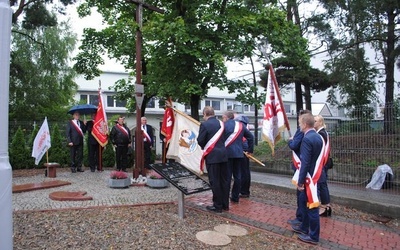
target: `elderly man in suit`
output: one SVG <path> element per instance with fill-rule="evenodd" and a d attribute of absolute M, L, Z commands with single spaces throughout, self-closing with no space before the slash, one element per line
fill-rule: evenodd
<path fill-rule="evenodd" d="M 292 224 L 292 227 L 295 232 L 299 233 L 298 238 L 302 241 L 313 244 L 317 244 L 319 242 L 320 224 L 319 212 L 318 207 L 320 203 L 318 198 L 317 187 L 317 183 L 324 163 L 322 155 L 324 150 L 323 138 L 318 134 L 314 128 L 314 118 L 312 114 L 307 113 L 299 116 L 299 125 L 301 130 L 304 134 L 300 148 L 300 158 L 301 164 L 297 184 L 297 188 L 300 192 L 299 197 L 299 206 L 302 216 L 301 225 L 296 225 Z"/>
<path fill-rule="evenodd" d="M 94 123 L 93 119 L 94 119 L 95 114 L 92 114 L 92 120 L 87 121 L 86 125 L 86 129 L 88 133 L 87 145 L 88 147 L 88 154 L 89 166 L 91 170 L 91 172 L 95 172 L 96 168 L 99 170 L 99 144 L 95 137 L 92 134 L 93 127 Z"/>
<path fill-rule="evenodd" d="M 116 124 L 112 129 L 110 133 L 110 138 L 112 143 L 116 149 L 116 158 L 117 170 L 127 172 L 126 167 L 127 169 L 128 163 L 128 147 L 131 146 L 131 134 L 129 129 L 124 122 L 126 117 L 120 116 L 116 122 Z"/>
<path fill-rule="evenodd" d="M 73 119 L 68 122 L 67 125 L 66 133 L 68 145 L 70 147 L 71 171 L 72 173 L 81 172 L 85 172 L 82 168 L 83 150 L 84 138 L 84 134 L 86 131 L 86 127 L 84 123 L 80 120 L 80 116 L 79 112 L 73 112 Z"/>
<path fill-rule="evenodd" d="M 154 137 L 153 132 L 153 128 L 152 126 L 147 124 L 147 118 L 143 116 L 142 118 L 141 116 L 141 128 L 143 132 L 143 136 L 144 154 L 144 167 L 148 169 L 152 169 L 151 168 L 149 165 L 151 164 L 151 149 L 152 151 Z"/>
<path fill-rule="evenodd" d="M 229 210 L 229 181 L 228 183 L 227 152 L 224 143 L 225 140 L 224 135 L 224 123 L 215 117 L 214 109 L 207 105 L 203 110 L 203 117 L 205 121 L 201 123 L 197 140 L 199 145 L 203 150 L 203 154 L 201 164 L 203 164 L 203 160 L 205 160 L 207 172 L 208 172 L 209 180 L 213 195 L 212 202 L 213 200 L 213 206 L 206 206 L 207 210 L 219 213 L 223 210 Z"/>

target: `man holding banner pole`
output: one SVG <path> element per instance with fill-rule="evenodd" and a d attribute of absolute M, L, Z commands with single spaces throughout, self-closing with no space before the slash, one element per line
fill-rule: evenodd
<path fill-rule="evenodd" d="M 224 144 L 225 140 L 224 133 L 224 123 L 216 118 L 213 107 L 207 106 L 203 110 L 203 117 L 205 121 L 200 124 L 199 133 L 197 138 L 198 144 L 203 150 L 203 153 L 200 164 L 201 172 L 205 162 L 213 195 L 212 202 L 213 200 L 213 206 L 207 206 L 206 209 L 220 214 L 224 210 L 229 210 L 229 189 L 228 170 L 227 163 L 228 159 L 227 155 L 227 151 Z"/>

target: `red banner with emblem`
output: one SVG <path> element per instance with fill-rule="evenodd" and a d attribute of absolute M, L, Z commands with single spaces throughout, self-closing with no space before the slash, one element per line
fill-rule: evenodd
<path fill-rule="evenodd" d="M 163 136 L 164 134 L 166 141 L 166 145 L 168 145 L 172 137 L 172 135 L 174 124 L 175 118 L 173 108 L 169 106 L 173 104 L 169 101 L 170 102 L 165 111 L 162 123 L 161 132 Z"/>
<path fill-rule="evenodd" d="M 108 128 L 107 117 L 105 113 L 104 104 L 100 88 L 99 91 L 99 100 L 97 112 L 94 119 L 93 125 L 92 134 L 99 144 L 103 147 L 108 143 Z"/>

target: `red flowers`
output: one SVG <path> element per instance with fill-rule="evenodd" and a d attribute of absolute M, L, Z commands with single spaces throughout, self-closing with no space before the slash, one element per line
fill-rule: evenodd
<path fill-rule="evenodd" d="M 110 174 L 110 178 L 113 179 L 124 179 L 128 178 L 128 174 L 126 172 L 120 171 L 112 171 Z"/>

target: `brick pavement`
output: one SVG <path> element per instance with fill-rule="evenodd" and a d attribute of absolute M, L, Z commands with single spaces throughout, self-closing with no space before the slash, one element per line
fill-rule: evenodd
<path fill-rule="evenodd" d="M 364 222 L 337 216 L 321 218 L 321 231 L 319 247 L 327 249 L 400 249 L 400 233 L 391 228 L 375 223 Z M 231 204 L 229 211 L 216 215 L 244 224 L 264 230 L 270 231 L 291 239 L 296 238 L 296 234 L 291 230 L 291 226 L 287 222 L 294 214 L 295 210 L 283 204 L 273 205 L 258 199 L 251 198 L 247 199 L 241 199 L 239 204 Z M 211 193 L 190 196 L 185 199 L 186 206 L 198 209 L 205 210 L 205 206 L 211 205 Z"/>

